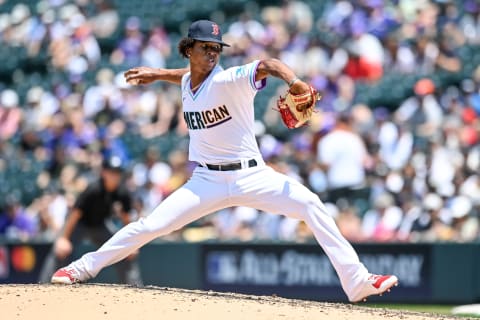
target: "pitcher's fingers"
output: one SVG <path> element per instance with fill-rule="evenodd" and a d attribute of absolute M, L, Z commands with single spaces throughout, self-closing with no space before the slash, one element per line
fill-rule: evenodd
<path fill-rule="evenodd" d="M 125 78 L 127 82 L 133 80 L 140 78 L 140 76 L 138 75 L 126 75 Z"/>
<path fill-rule="evenodd" d="M 124 73 L 124 77 L 126 77 L 138 74 L 138 71 L 140 71 L 136 68 L 131 69 L 128 70 Z"/>
<path fill-rule="evenodd" d="M 143 83 L 142 79 L 141 79 L 138 77 L 130 77 L 132 78 L 127 78 L 127 83 L 129 83 L 131 85 L 138 85 Z"/>
<path fill-rule="evenodd" d="M 126 76 L 125 75 L 125 79 L 127 82 L 132 81 L 138 81 L 143 80 L 144 77 L 145 76 L 140 73 L 135 73 L 137 74 L 130 74 Z"/>

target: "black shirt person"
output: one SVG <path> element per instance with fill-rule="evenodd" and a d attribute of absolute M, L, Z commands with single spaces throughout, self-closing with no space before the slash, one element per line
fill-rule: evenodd
<path fill-rule="evenodd" d="M 40 282 L 48 282 L 54 271 L 62 264 L 72 261 L 72 255 L 74 247 L 86 239 L 98 247 L 111 237 L 116 230 L 115 221 L 120 221 L 123 226 L 131 222 L 132 197 L 130 193 L 122 184 L 124 165 L 121 157 L 113 156 L 103 159 L 100 178 L 92 183 L 78 196 L 74 205 L 59 235 L 54 244 L 52 252 L 47 258 L 40 276 Z M 139 269 L 134 260 L 134 254 L 117 265 L 117 270 L 120 282 L 137 285 L 141 284 Z"/>

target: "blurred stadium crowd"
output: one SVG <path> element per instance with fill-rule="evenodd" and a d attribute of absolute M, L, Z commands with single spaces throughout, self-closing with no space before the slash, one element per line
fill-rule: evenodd
<path fill-rule="evenodd" d="M 422 241 L 476 241 L 479 235 L 480 193 L 480 67 L 480 3 L 474 0 L 247 1 L 243 0 L 187 1 L 152 0 L 147 1 L 49 0 L 23 2 L 0 0 L 0 230 L 0 235 L 9 239 L 54 239 L 77 195 L 98 173 L 102 158 L 112 154 L 119 155 L 125 161 L 125 183 L 135 196 L 135 215 L 147 215 L 165 197 L 186 181 L 195 165 L 188 161 L 186 128 L 182 118 L 179 88 L 165 84 L 134 88 L 124 82 L 122 72 L 133 66 L 182 67 L 187 63 L 177 54 L 176 45 L 191 20 L 206 18 L 217 21 L 224 30 L 224 40 L 233 46 L 225 49 L 221 64 L 226 67 L 265 57 L 278 57 L 324 94 L 315 118 L 308 127 L 291 131 L 282 127 L 274 102 L 286 86 L 272 78 L 256 98 L 257 136 L 262 153 L 271 166 L 301 181 L 321 196 L 346 238 L 353 242 Z M 167 237 L 173 240 L 263 240 L 310 241 L 313 237 L 302 222 L 246 208 L 231 208 L 211 215 Z"/>

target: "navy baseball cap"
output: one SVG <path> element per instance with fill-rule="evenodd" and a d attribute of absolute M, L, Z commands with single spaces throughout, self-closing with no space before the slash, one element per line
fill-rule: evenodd
<path fill-rule="evenodd" d="M 206 20 L 199 20 L 192 23 L 189 28 L 188 33 L 188 37 L 196 40 L 209 42 L 213 42 L 218 43 L 224 46 L 231 46 L 222 41 L 222 34 L 219 26 L 214 22 Z"/>
<path fill-rule="evenodd" d="M 105 157 L 102 162 L 102 167 L 105 169 L 111 169 L 109 170 L 115 171 L 122 172 L 125 168 L 123 160 L 118 156 L 114 155 L 116 156 Z"/>

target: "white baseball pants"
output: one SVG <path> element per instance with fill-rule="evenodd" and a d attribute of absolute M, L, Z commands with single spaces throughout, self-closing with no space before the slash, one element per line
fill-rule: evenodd
<path fill-rule="evenodd" d="M 317 196 L 300 183 L 264 165 L 233 171 L 214 171 L 201 167 L 197 167 L 189 181 L 170 195 L 148 216 L 130 224 L 121 229 L 96 251 L 88 253 L 70 265 L 80 273 L 82 280 L 95 277 L 102 269 L 121 260 L 155 238 L 168 234 L 208 214 L 227 207 L 238 206 L 252 207 L 265 212 L 285 215 L 305 221 L 334 266 L 346 294 L 350 297 L 354 295 L 368 272 L 347 240 L 342 236 L 333 219 L 326 211 L 325 207 Z"/>

